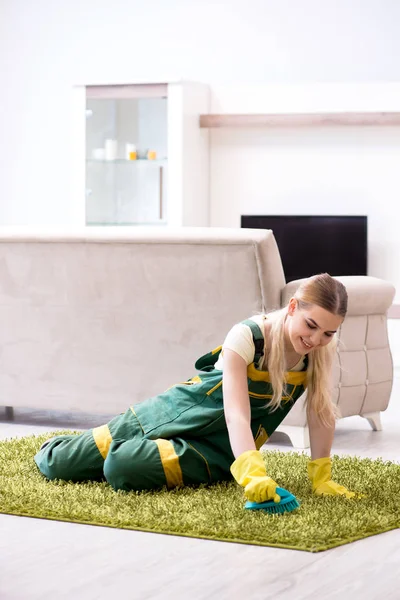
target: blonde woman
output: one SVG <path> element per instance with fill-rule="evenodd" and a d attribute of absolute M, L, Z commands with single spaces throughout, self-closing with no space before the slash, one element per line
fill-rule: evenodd
<path fill-rule="evenodd" d="M 340 495 L 350 498 L 355 495 L 332 480 L 330 455 L 335 425 L 334 409 L 330 399 L 330 381 L 337 331 L 344 319 L 347 308 L 347 295 L 344 285 L 327 274 L 320 274 L 305 281 L 284 309 L 271 313 L 252 317 L 234 326 L 228 334 L 223 345 L 198 359 L 195 366 L 199 371 L 198 375 L 132 407 L 106 424 L 77 435 L 58 436 L 45 442 L 35 458 L 36 465 L 48 479 L 64 479 L 72 481 L 105 480 L 116 490 L 139 490 L 214 482 L 234 478 L 244 489 L 245 497 L 252 502 L 280 501 L 276 490 L 277 484 L 267 473 L 259 450 L 307 387 L 307 410 L 311 444 L 311 459 L 307 467 L 314 493 L 321 495 Z"/>

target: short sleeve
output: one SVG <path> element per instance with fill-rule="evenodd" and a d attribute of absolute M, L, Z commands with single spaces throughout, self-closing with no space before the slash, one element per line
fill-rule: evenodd
<path fill-rule="evenodd" d="M 228 333 L 222 345 L 222 351 L 215 365 L 215 369 L 223 370 L 223 353 L 225 349 L 229 349 L 235 352 L 244 359 L 247 366 L 254 362 L 255 352 L 255 347 L 251 328 L 246 324 L 242 322 L 235 325 L 232 328 Z M 263 324 L 265 316 L 261 314 L 248 318 L 255 322 L 263 332 Z M 260 362 L 264 360 L 262 356 Z"/>
<path fill-rule="evenodd" d="M 250 365 L 254 360 L 255 350 L 252 333 L 250 327 L 242 323 L 238 323 L 232 328 L 227 335 L 222 347 L 222 351 L 229 349 L 236 352 L 238 354 L 246 361 L 246 365 Z"/>

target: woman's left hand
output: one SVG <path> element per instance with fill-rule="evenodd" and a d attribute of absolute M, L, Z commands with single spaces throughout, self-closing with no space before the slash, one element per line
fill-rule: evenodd
<path fill-rule="evenodd" d="M 313 492 L 318 495 L 344 496 L 349 499 L 354 497 L 356 494 L 348 490 L 345 487 L 338 484 L 331 479 L 331 466 L 332 462 L 330 457 L 325 457 L 308 462 L 308 474 L 312 484 Z"/>

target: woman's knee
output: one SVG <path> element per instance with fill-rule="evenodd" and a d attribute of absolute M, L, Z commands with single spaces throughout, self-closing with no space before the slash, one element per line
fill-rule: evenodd
<path fill-rule="evenodd" d="M 111 443 L 109 451 L 104 463 L 104 477 L 114 490 L 135 491 L 160 488 L 165 484 L 165 477 L 161 462 L 158 457 L 157 448 L 154 442 L 150 440 L 146 440 L 136 444 L 132 441 L 116 440 Z"/>
<path fill-rule="evenodd" d="M 60 436 L 51 439 L 47 445 L 43 445 L 41 449 L 36 455 L 34 459 L 39 469 L 46 478 L 50 480 L 57 479 L 76 482 L 87 480 L 99 480 L 103 479 L 103 467 L 104 461 L 95 444 L 89 432 L 84 434 Z"/>
<path fill-rule="evenodd" d="M 34 457 L 35 462 L 43 475 L 49 480 L 60 479 L 64 480 L 68 479 L 68 474 L 69 466 L 65 454 L 66 454 L 60 446 L 61 440 L 58 445 L 53 443 L 58 440 L 54 437 L 49 444 L 44 445 Z"/>

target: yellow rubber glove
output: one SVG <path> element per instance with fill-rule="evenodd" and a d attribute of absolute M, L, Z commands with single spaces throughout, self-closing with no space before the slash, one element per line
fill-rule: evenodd
<path fill-rule="evenodd" d="M 276 492 L 277 483 L 267 475 L 263 459 L 259 451 L 255 450 L 251 450 L 243 453 L 235 460 L 230 469 L 232 474 L 239 485 L 243 486 L 246 498 L 252 502 L 264 502 L 268 500 L 274 500 L 277 504 L 281 498 Z"/>
<path fill-rule="evenodd" d="M 317 459 L 308 463 L 308 474 L 312 484 L 313 492 L 317 495 L 331 495 L 335 496 L 339 495 L 344 496 L 349 499 L 354 497 L 355 493 L 348 490 L 344 487 L 331 480 L 331 466 L 332 462 L 330 457 L 326 457 Z"/>

